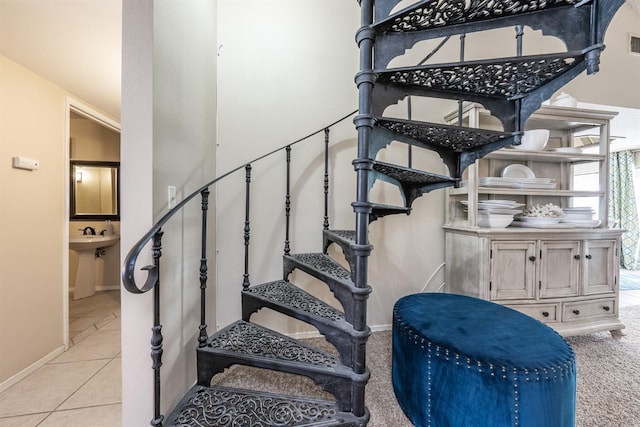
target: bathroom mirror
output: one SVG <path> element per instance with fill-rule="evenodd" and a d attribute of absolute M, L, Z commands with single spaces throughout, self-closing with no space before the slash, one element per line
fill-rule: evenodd
<path fill-rule="evenodd" d="M 71 161 L 70 180 L 71 189 L 70 194 L 70 220 L 119 220 L 119 162 Z"/>

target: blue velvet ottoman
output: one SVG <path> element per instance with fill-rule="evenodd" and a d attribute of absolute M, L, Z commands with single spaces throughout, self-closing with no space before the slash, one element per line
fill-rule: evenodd
<path fill-rule="evenodd" d="M 443 427 L 573 427 L 575 423 L 576 371 L 575 357 L 571 347 L 558 333 L 542 323 L 515 310 L 487 301 L 459 295 L 435 293 L 423 293 L 404 297 L 395 304 L 393 313 L 392 378 L 396 397 L 405 414 L 416 426 Z"/>

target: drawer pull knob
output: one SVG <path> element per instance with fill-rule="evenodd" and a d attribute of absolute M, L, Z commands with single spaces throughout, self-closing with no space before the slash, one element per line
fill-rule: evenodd
<path fill-rule="evenodd" d="M 573 313 L 576 315 L 579 315 L 580 314 L 580 310 L 576 310 L 578 309 L 574 310 L 573 309 Z"/>
<path fill-rule="evenodd" d="M 587 254 L 586 256 L 585 254 L 585 258 L 589 260 L 592 259 L 592 255 L 591 254 Z"/>
<path fill-rule="evenodd" d="M 544 317 L 549 317 L 549 312 L 545 311 L 543 311 L 542 314 Z"/>
<path fill-rule="evenodd" d="M 610 311 L 610 307 L 608 306 L 603 306 L 603 310 L 608 311 Z"/>
<path fill-rule="evenodd" d="M 536 257 L 534 256 L 530 256 L 529 259 L 531 261 L 535 261 L 536 259 Z"/>
<path fill-rule="evenodd" d="M 576 255 L 574 255 L 574 259 L 579 260 L 580 260 L 581 256 L 578 254 Z"/>

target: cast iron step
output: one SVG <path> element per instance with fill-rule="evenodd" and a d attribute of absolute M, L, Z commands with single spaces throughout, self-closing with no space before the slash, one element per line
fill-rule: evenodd
<path fill-rule="evenodd" d="M 413 94 L 428 96 L 439 96 L 452 99 L 473 97 L 494 98 L 509 100 L 520 98 L 552 81 L 584 61 L 585 54 L 589 51 L 602 48 L 595 46 L 582 51 L 479 60 L 451 63 L 404 67 L 375 71 L 377 78 L 375 87 L 393 87 L 411 90 Z"/>
<path fill-rule="evenodd" d="M 335 346 L 339 353 L 342 364 L 348 366 L 352 363 L 352 344 L 356 342 L 361 343 L 366 341 L 369 335 L 369 330 L 359 332 L 354 329 L 352 325 L 353 320 L 346 319 L 344 313 L 306 292 L 289 282 L 281 280 L 263 284 L 249 288 L 242 292 L 243 320 L 249 321 L 251 314 L 264 307 L 272 309 L 315 326 L 326 339 Z"/>
<path fill-rule="evenodd" d="M 419 32 L 431 29 L 475 23 L 484 21 L 485 23 L 482 29 L 499 28 L 510 24 L 506 24 L 497 19 L 498 18 L 530 14 L 536 12 L 555 9 L 561 7 L 572 7 L 577 4 L 586 2 L 582 0 L 537 0 L 498 2 L 481 1 L 465 2 L 422 0 L 392 14 L 388 18 L 380 20 L 373 26 L 377 34 Z M 474 31 L 470 27 L 463 32 Z M 400 1 L 383 2 L 396 4 Z"/>
<path fill-rule="evenodd" d="M 521 132 L 504 132 L 457 126 L 392 118 L 378 117 L 375 121 L 371 140 L 369 158 L 375 158 L 378 152 L 383 149 L 393 141 L 396 141 L 437 152 L 447 166 L 452 177 L 460 179 L 464 170 L 478 159 L 494 151 L 509 145 L 516 145 L 520 143 Z"/>
<path fill-rule="evenodd" d="M 350 251 L 352 246 L 355 245 L 356 235 L 355 230 L 323 230 L 323 251 L 325 254 L 328 248 L 331 243 L 334 243 L 338 245 L 342 248 L 343 252 Z"/>
<path fill-rule="evenodd" d="M 422 40 L 450 37 L 458 35 L 501 28 L 524 26 L 540 31 L 547 36 L 553 36 L 564 42 L 567 50 L 574 51 L 584 49 L 591 45 L 603 43 L 605 31 L 616 12 L 625 0 L 610 0 L 602 1 L 584 0 L 470 1 L 422 0 L 399 10 L 394 9 L 401 0 L 380 0 L 375 3 L 375 23 L 370 27 L 375 36 L 375 69 L 387 68 L 392 59 L 402 55 Z M 589 74 L 597 73 L 597 63 L 592 61 L 587 68 Z M 361 37 L 371 37 L 364 30 Z"/>
<path fill-rule="evenodd" d="M 369 188 L 373 187 L 374 182 L 379 179 L 397 186 L 401 190 L 404 202 L 406 207 L 411 207 L 413 201 L 423 194 L 434 190 L 453 186 L 457 184 L 459 180 L 447 176 L 377 161 L 372 161 L 372 171 L 369 176 Z"/>
<path fill-rule="evenodd" d="M 311 399 L 271 393 L 217 386 L 207 387 L 195 385 L 188 392 L 168 417 L 164 425 L 168 427 L 225 427 L 248 426 L 265 427 L 276 426 L 297 427 L 301 426 L 344 427 L 364 425 L 368 421 L 369 413 L 359 418 L 350 413 L 340 411 L 335 402 L 318 399 Z"/>
<path fill-rule="evenodd" d="M 356 252 L 357 248 L 356 243 L 356 237 L 355 230 L 323 230 L 323 253 L 327 254 L 329 246 L 333 243 L 337 244 L 341 249 L 346 261 L 349 265 L 351 272 L 354 272 L 356 268 Z M 360 250 L 369 253 L 372 249 L 372 245 L 366 245 L 366 247 L 361 247 Z M 353 274 L 351 277 L 352 281 L 354 280 Z"/>
<path fill-rule="evenodd" d="M 411 211 L 411 207 L 406 207 L 387 205 L 383 204 L 371 203 L 372 211 L 370 215 L 370 223 L 380 218 L 390 215 L 400 214 L 404 214 L 409 215 Z"/>
<path fill-rule="evenodd" d="M 369 377 L 369 370 L 362 374 L 358 374 L 348 367 L 341 364 L 339 358 L 333 354 L 303 343 L 274 331 L 252 323 L 240 320 L 217 332 L 208 338 L 205 346 L 197 348 L 198 385 L 209 386 L 212 378 L 234 364 L 250 366 L 309 377 L 326 391 L 334 395 L 341 411 L 350 411 L 352 407 L 352 387 L 364 387 Z"/>
<path fill-rule="evenodd" d="M 377 117 L 375 121 L 375 126 L 386 130 L 393 134 L 397 141 L 410 143 L 420 147 L 437 151 L 444 150 L 451 152 L 461 152 L 474 151 L 480 148 L 497 144 L 504 146 L 519 143 L 513 139 L 522 134 L 517 132 L 504 132 L 442 124 L 384 117 Z"/>
<path fill-rule="evenodd" d="M 303 254 L 292 254 L 283 256 L 283 270 L 285 281 L 294 270 L 298 269 L 324 282 L 332 292 L 335 297 L 341 304 L 346 318 L 350 321 L 355 319 L 357 307 L 356 300 L 361 300 L 366 299 L 371 291 L 371 287 L 360 288 L 356 287 L 350 272 L 343 267 L 329 256 L 322 253 L 307 253 Z"/>
<path fill-rule="evenodd" d="M 547 99 L 556 91 L 587 69 L 587 65 L 596 60 L 603 46 L 595 45 L 581 51 L 525 56 L 395 68 L 386 70 L 377 70 L 372 72 L 376 80 L 373 90 L 372 114 L 379 117 L 388 106 L 398 102 L 409 95 L 460 100 L 480 103 L 502 122 L 504 131 L 523 131 L 527 118 Z"/>

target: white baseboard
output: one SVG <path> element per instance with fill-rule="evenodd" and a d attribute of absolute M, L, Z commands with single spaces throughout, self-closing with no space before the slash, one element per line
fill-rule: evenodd
<path fill-rule="evenodd" d="M 56 357 L 64 352 L 64 346 L 60 346 L 60 347 L 50 353 L 42 358 L 6 380 L 0 383 L 0 393 L 4 391 L 24 378 Z"/>
<path fill-rule="evenodd" d="M 120 290 L 120 286 L 118 285 L 104 285 L 102 286 L 98 286 L 95 288 L 97 292 L 98 291 L 105 291 Z"/>
<path fill-rule="evenodd" d="M 105 286 L 96 286 L 95 290 L 96 292 L 101 291 L 107 291 L 120 290 L 120 286 L 118 285 L 107 285 Z M 69 293 L 72 294 L 74 293 L 75 287 L 70 285 L 69 289 Z"/>

